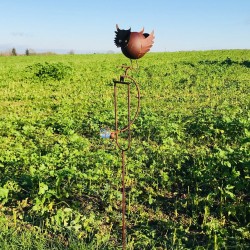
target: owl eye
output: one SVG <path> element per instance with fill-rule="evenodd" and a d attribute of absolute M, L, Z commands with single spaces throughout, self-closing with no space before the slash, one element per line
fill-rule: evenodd
<path fill-rule="evenodd" d="M 121 41 L 123 40 L 119 40 L 119 43 L 123 42 Z"/>

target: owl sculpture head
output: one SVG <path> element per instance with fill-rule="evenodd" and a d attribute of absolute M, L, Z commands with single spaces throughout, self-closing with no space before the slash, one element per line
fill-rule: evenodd
<path fill-rule="evenodd" d="M 154 42 L 154 31 L 151 32 L 151 34 L 145 33 L 143 28 L 140 32 L 131 32 L 131 28 L 127 30 L 120 29 L 118 25 L 116 25 L 116 32 L 115 30 L 116 35 L 114 41 L 116 46 L 121 48 L 123 54 L 130 59 L 138 59 L 142 57 L 149 51 L 152 46 Z"/>

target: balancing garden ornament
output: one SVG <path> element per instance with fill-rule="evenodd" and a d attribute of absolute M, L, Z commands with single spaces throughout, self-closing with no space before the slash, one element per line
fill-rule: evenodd
<path fill-rule="evenodd" d="M 117 31 L 115 31 L 116 35 L 114 42 L 117 47 L 121 47 L 122 53 L 127 57 L 130 59 L 138 59 L 142 57 L 149 51 L 152 46 L 154 42 L 154 31 L 150 32 L 152 34 L 144 33 L 144 28 L 139 32 L 131 32 L 131 28 L 127 30 L 120 29 L 118 25 L 116 23 L 116 27 Z"/>
<path fill-rule="evenodd" d="M 122 249 L 125 250 L 126 248 L 126 197 L 125 186 L 126 188 L 125 179 L 126 174 L 125 157 L 125 152 L 129 150 L 131 146 L 131 127 L 134 122 L 138 116 L 140 107 L 140 93 L 139 84 L 128 74 L 129 70 L 133 70 L 132 64 L 131 62 L 131 66 L 121 65 L 122 69 L 124 70 L 124 74 L 120 75 L 119 80 L 113 80 L 114 88 L 114 101 L 115 123 L 115 130 L 111 131 L 109 128 L 105 127 L 100 130 L 100 137 L 104 139 L 114 139 L 119 150 L 121 150 L 122 166 Z M 149 51 L 153 44 L 154 32 L 152 31 L 150 35 L 144 32 L 144 28 L 141 32 L 131 32 L 131 29 L 127 30 L 120 30 L 117 24 L 116 26 L 117 31 L 116 32 L 115 43 L 117 47 L 121 47 L 122 53 L 132 61 L 132 59 L 138 59 L 142 57 Z M 118 115 L 118 88 L 123 88 L 123 87 L 127 88 L 127 95 L 126 99 L 127 103 L 127 123 L 124 128 L 119 128 Z M 135 88 L 137 93 L 136 97 L 137 99 L 135 111 L 131 119 L 131 88 L 132 84 Z M 126 132 L 126 138 L 120 138 L 119 134 Z M 124 141 L 127 143 L 120 143 L 120 141 Z"/>

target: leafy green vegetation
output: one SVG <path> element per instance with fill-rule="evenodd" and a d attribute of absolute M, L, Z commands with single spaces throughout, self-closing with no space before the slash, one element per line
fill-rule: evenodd
<path fill-rule="evenodd" d="M 250 208 L 249 197 L 250 137 L 250 50 L 245 50 L 160 53 L 150 53 L 139 61 L 140 68 L 132 74 L 140 85 L 142 98 L 140 115 L 133 126 L 133 137 L 132 148 L 127 154 L 127 217 L 128 249 L 247 249 L 250 241 L 249 218 Z M 0 249 L 119 249 L 121 245 L 121 158 L 113 140 L 103 140 L 99 138 L 99 128 L 106 126 L 113 128 L 114 122 L 112 79 L 119 77 L 121 71 L 117 66 L 130 62 L 121 55 L 53 55 L 49 56 L 34 56 L 0 57 Z M 122 122 L 127 108 L 121 103 L 119 107 Z"/>

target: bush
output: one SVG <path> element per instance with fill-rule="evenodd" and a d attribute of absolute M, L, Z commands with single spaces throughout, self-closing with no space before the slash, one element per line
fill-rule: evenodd
<path fill-rule="evenodd" d="M 43 63 L 37 63 L 33 65 L 27 67 L 28 70 L 32 72 L 33 72 L 33 76 L 37 78 L 42 81 L 52 80 L 56 80 L 59 81 L 65 79 L 65 78 L 70 76 L 73 70 L 71 66 L 65 64 L 60 62 L 56 63 L 50 63 L 47 62 Z"/>

